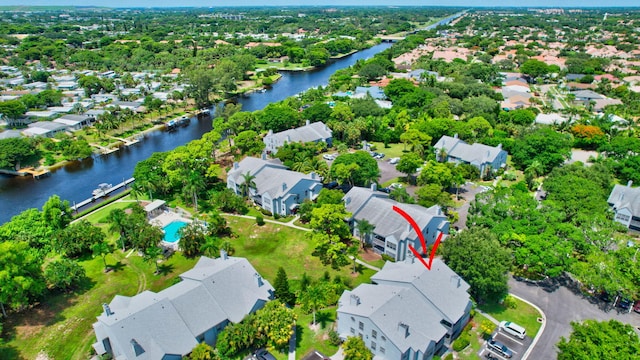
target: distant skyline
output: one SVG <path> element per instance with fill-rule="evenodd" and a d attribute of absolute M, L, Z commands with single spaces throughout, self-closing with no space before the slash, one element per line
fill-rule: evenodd
<path fill-rule="evenodd" d="M 639 7 L 640 3 L 636 0 L 617 0 L 607 1 L 585 0 L 527 0 L 520 2 L 515 2 L 511 0 L 439 0 L 426 1 L 404 0 L 298 0 L 275 0 L 267 1 L 245 0 L 141 0 L 134 1 L 128 0 L 27 0 L 23 1 L 9 0 L 0 0 L 0 6 L 92 6 L 113 7 L 197 7 L 268 6 L 401 6 L 457 6 L 480 7 L 616 7 Z"/>

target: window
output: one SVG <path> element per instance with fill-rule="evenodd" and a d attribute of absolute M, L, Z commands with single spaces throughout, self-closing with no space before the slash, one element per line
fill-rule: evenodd
<path fill-rule="evenodd" d="M 630 217 L 627 215 L 618 213 L 617 215 L 616 213 L 616 220 L 625 221 L 623 222 L 628 222 Z"/>
<path fill-rule="evenodd" d="M 372 329 L 371 335 L 373 339 L 376 339 L 377 337 L 377 331 L 373 330 Z"/>
<path fill-rule="evenodd" d="M 394 250 L 396 250 L 396 244 L 391 243 L 387 243 L 386 246 L 391 249 Z"/>
<path fill-rule="evenodd" d="M 382 334 L 381 339 L 382 341 L 386 341 L 386 337 L 383 335 Z"/>
<path fill-rule="evenodd" d="M 350 332 L 353 334 L 355 334 L 355 329 L 354 328 L 350 328 Z"/>
<path fill-rule="evenodd" d="M 353 322 L 355 322 L 355 319 L 352 315 L 351 320 Z"/>
<path fill-rule="evenodd" d="M 376 349 L 376 343 L 372 341 L 371 344 L 371 350 L 375 351 Z"/>
<path fill-rule="evenodd" d="M 359 330 L 363 330 L 364 329 L 364 325 L 363 322 L 359 322 Z"/>
<path fill-rule="evenodd" d="M 380 350 L 380 353 L 384 354 L 385 352 L 385 348 L 384 347 L 380 347 L 379 352 Z"/>

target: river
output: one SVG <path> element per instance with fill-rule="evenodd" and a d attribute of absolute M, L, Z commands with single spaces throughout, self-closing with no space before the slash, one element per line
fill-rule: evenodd
<path fill-rule="evenodd" d="M 192 140 L 200 138 L 203 134 L 211 130 L 211 121 L 207 119 L 198 120 L 194 118 L 189 125 L 172 132 L 156 131 L 148 133 L 143 141 L 107 155 L 97 156 L 78 162 L 73 162 L 52 172 L 51 176 L 36 180 L 29 177 L 12 177 L 0 175 L 0 224 L 9 220 L 13 216 L 29 208 L 41 208 L 49 197 L 56 194 L 72 204 L 91 197 L 91 192 L 100 183 L 117 183 L 131 177 L 136 164 L 140 161 L 148 158 L 152 153 L 171 150 Z M 327 85 L 329 77 L 336 71 L 352 65 L 360 59 L 367 59 L 389 47 L 390 43 L 383 43 L 334 61 L 324 68 L 307 72 L 283 72 L 281 79 L 265 92 L 251 94 L 237 99 L 243 106 L 243 110 L 252 111 L 261 109 L 271 102 L 276 102 L 314 87 Z"/>

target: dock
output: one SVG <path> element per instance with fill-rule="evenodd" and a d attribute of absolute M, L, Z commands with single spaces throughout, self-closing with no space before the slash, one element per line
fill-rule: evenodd
<path fill-rule="evenodd" d="M 120 189 L 124 188 L 135 181 L 133 177 L 114 185 L 110 188 L 104 191 L 104 195 L 100 196 L 93 196 L 78 203 L 74 203 L 74 205 L 70 207 L 74 212 L 81 208 L 92 203 L 101 198 L 105 197 L 114 192 Z"/>
<path fill-rule="evenodd" d="M 17 176 L 24 176 L 31 175 L 35 179 L 39 179 L 42 177 L 48 176 L 51 174 L 49 170 L 44 168 L 26 167 L 28 168 L 24 168 L 17 170 L 13 171 L 13 170 L 0 169 L 0 173 Z"/>

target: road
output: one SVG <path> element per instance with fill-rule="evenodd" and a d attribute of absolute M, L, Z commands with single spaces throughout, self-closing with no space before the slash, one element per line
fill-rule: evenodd
<path fill-rule="evenodd" d="M 557 357 L 557 350 L 556 345 L 562 337 L 568 338 L 572 330 L 570 323 L 574 321 L 580 321 L 588 319 L 594 319 L 600 321 L 614 319 L 633 325 L 639 334 L 637 327 L 640 327 L 640 314 L 634 313 L 620 313 L 609 305 L 607 306 L 603 303 L 588 299 L 576 294 L 564 286 L 560 286 L 550 292 L 546 291 L 542 287 L 522 281 L 516 281 L 512 277 L 509 281 L 510 292 L 529 301 L 542 309 L 546 315 L 547 323 L 540 339 L 530 354 L 529 359 L 553 359 Z"/>

